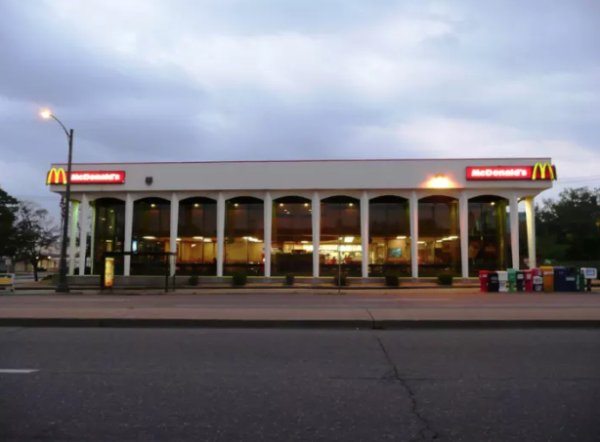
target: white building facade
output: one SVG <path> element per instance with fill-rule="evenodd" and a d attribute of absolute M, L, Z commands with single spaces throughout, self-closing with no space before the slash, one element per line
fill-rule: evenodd
<path fill-rule="evenodd" d="M 267 277 L 292 274 L 316 278 L 333 274 L 341 269 L 349 275 L 365 278 L 391 273 L 414 278 L 448 273 L 467 278 L 484 269 L 536 267 L 534 197 L 551 186 L 557 174 L 550 158 L 506 158 L 501 159 L 354 160 L 74 164 L 72 168 L 69 261 L 69 274 L 98 274 L 103 256 L 125 252 L 117 264 L 117 272 L 123 275 L 162 274 L 154 254 L 172 252 L 170 273 L 221 277 L 237 272 Z M 51 191 L 64 194 L 66 164 L 53 164 L 47 178 Z"/>

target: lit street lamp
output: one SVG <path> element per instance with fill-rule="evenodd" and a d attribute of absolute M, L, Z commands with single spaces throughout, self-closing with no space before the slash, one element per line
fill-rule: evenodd
<path fill-rule="evenodd" d="M 71 181 L 72 153 L 74 130 L 72 129 L 67 129 L 63 123 L 48 109 L 44 109 L 40 111 L 40 116 L 44 119 L 53 119 L 63 128 L 68 140 L 68 158 L 66 180 L 64 215 L 61 249 L 60 253 L 59 276 L 56 292 L 60 292 L 64 293 L 69 292 L 69 288 L 67 278 L 67 260 L 66 262 L 69 215 Z"/>

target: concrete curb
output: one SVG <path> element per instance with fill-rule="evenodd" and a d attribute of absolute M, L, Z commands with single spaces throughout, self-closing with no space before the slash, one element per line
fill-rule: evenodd
<path fill-rule="evenodd" d="M 400 329 L 442 329 L 446 328 L 479 329 L 499 328 L 505 329 L 542 328 L 600 328 L 600 320 L 473 320 L 384 320 L 380 321 L 360 320 L 254 320 L 186 319 L 168 319 L 76 318 L 0 318 L 0 327 L 47 327 L 114 328 L 218 328 L 311 329 L 373 329 L 377 330 Z"/>

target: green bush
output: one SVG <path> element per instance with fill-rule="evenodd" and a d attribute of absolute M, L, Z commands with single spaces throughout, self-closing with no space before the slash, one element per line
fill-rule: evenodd
<path fill-rule="evenodd" d="M 285 277 L 285 285 L 288 286 L 293 286 L 295 281 L 295 278 L 293 274 L 286 274 Z"/>
<path fill-rule="evenodd" d="M 442 274 L 438 275 L 438 283 L 439 285 L 452 286 L 453 284 L 453 275 L 449 274 Z"/>
<path fill-rule="evenodd" d="M 198 275 L 191 275 L 188 280 L 188 284 L 191 286 L 197 286 L 199 283 L 199 279 Z"/>
<path fill-rule="evenodd" d="M 333 280 L 333 284 L 336 286 L 347 286 L 348 284 L 347 276 L 346 275 L 342 273 L 341 275 L 338 274 L 334 276 Z"/>
<path fill-rule="evenodd" d="M 388 287 L 398 287 L 400 283 L 400 281 L 398 275 L 394 274 L 386 274 L 385 277 L 385 285 Z"/>
<path fill-rule="evenodd" d="M 245 286 L 247 282 L 247 276 L 245 273 L 239 272 L 238 273 L 234 273 L 232 276 L 232 285 L 235 286 Z"/>

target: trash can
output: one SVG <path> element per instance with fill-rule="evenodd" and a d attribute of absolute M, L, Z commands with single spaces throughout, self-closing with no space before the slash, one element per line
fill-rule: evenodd
<path fill-rule="evenodd" d="M 554 270 L 553 266 L 540 266 L 541 275 L 543 279 L 543 292 L 550 292 L 554 291 Z"/>
<path fill-rule="evenodd" d="M 508 291 L 511 292 L 516 292 L 516 272 L 518 272 L 514 269 L 509 269 L 507 270 L 508 278 Z"/>
<path fill-rule="evenodd" d="M 488 290 L 488 278 L 490 271 L 488 270 L 480 270 L 479 272 L 480 292 L 487 292 Z"/>
<path fill-rule="evenodd" d="M 516 291 L 519 292 L 524 292 L 525 290 L 525 271 L 516 271 Z"/>
<path fill-rule="evenodd" d="M 523 271 L 524 275 L 524 291 L 527 292 L 533 292 L 533 279 L 534 275 L 537 275 L 538 269 L 529 269 Z"/>
<path fill-rule="evenodd" d="M 543 292 L 544 290 L 544 281 L 542 276 L 538 275 L 534 275 L 532 279 L 533 285 L 533 291 L 536 292 Z"/>
<path fill-rule="evenodd" d="M 501 292 L 508 292 L 508 272 L 506 271 L 497 271 L 498 277 L 499 287 L 498 291 Z"/>
<path fill-rule="evenodd" d="M 499 290 L 499 283 L 498 276 L 497 272 L 489 272 L 488 275 L 488 286 L 487 291 L 490 292 L 498 292 Z"/>

